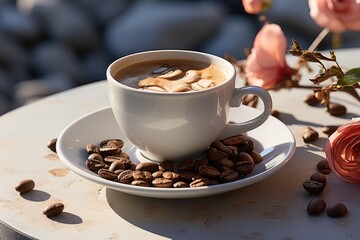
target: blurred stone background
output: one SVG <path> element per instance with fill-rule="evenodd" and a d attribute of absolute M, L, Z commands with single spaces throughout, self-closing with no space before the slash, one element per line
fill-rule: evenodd
<path fill-rule="evenodd" d="M 156 49 L 185 49 L 202 51 L 222 56 L 230 54 L 240 59 L 245 57 L 244 50 L 251 47 L 255 36 L 262 25 L 257 16 L 251 16 L 244 13 L 240 0 L 82 0 L 0 0 L 0 115 L 10 110 L 48 95 L 66 90 L 81 85 L 105 79 L 106 68 L 115 59 L 134 52 Z M 289 41 L 294 37 L 306 49 L 321 30 L 310 17 L 307 1 L 275 0 L 267 16 L 271 22 L 279 24 L 283 29 Z M 345 33 L 343 47 L 360 47 L 360 33 Z M 329 37 L 321 45 L 319 49 L 327 49 L 331 47 Z"/>

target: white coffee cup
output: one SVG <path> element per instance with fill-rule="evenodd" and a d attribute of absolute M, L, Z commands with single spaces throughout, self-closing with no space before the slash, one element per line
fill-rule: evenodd
<path fill-rule="evenodd" d="M 129 140 L 134 144 L 144 157 L 159 162 L 166 160 L 178 161 L 187 158 L 197 156 L 202 152 L 214 141 L 220 136 L 224 137 L 244 133 L 261 125 L 270 115 L 272 107 L 272 101 L 270 96 L 264 89 L 253 86 L 235 88 L 236 71 L 233 65 L 224 59 L 216 56 L 200 52 L 180 50 L 157 50 L 137 53 L 123 57 L 113 62 L 106 71 L 111 107 L 115 118 L 120 128 Z M 225 73 L 226 80 L 221 84 L 209 89 L 198 91 L 172 93 L 148 91 L 127 86 L 114 79 L 115 74 L 121 74 L 121 70 L 138 63 L 157 60 L 168 60 L 171 59 L 189 61 L 198 61 L 215 65 Z M 239 107 L 243 96 L 248 94 L 255 94 L 264 102 L 263 112 L 253 119 L 239 123 L 228 122 L 229 107 Z"/>

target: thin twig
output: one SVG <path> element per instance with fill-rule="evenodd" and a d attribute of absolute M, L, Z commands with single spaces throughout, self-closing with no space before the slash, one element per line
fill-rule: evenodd
<path fill-rule="evenodd" d="M 308 51 L 314 51 L 321 42 L 327 35 L 330 31 L 328 30 L 330 29 L 324 28 L 320 33 L 315 39 L 310 46 L 309 45 Z"/>

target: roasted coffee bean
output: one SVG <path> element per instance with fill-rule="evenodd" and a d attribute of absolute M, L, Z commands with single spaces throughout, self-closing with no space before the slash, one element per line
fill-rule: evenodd
<path fill-rule="evenodd" d="M 52 151 L 56 153 L 56 148 L 57 138 L 53 138 L 55 139 L 51 139 L 47 144 L 47 147 Z"/>
<path fill-rule="evenodd" d="M 237 180 L 239 176 L 239 173 L 233 170 L 229 169 L 226 170 L 222 172 L 221 172 L 219 177 L 221 182 L 229 182 Z"/>
<path fill-rule="evenodd" d="M 307 211 L 309 215 L 314 216 L 319 215 L 324 212 L 325 208 L 326 208 L 326 204 L 324 200 L 320 199 L 314 199 L 310 201 L 307 207 Z"/>
<path fill-rule="evenodd" d="M 232 146 L 236 146 L 243 143 L 243 142 L 248 138 L 240 134 L 238 135 L 237 135 L 221 140 L 222 143 L 226 145 Z"/>
<path fill-rule="evenodd" d="M 128 159 L 129 161 L 130 157 L 127 153 L 123 152 L 121 152 L 115 155 L 116 156 L 122 158 Z"/>
<path fill-rule="evenodd" d="M 211 143 L 210 148 L 214 148 L 218 150 L 222 147 L 226 146 L 221 142 L 219 141 L 215 141 Z"/>
<path fill-rule="evenodd" d="M 196 173 L 197 175 L 197 173 L 186 171 L 182 172 L 179 172 L 179 174 L 182 180 L 188 183 L 192 181 L 193 181 L 193 177 Z"/>
<path fill-rule="evenodd" d="M 274 108 L 271 112 L 271 115 L 276 118 L 279 119 L 280 119 L 280 115 L 281 115 L 279 111 L 278 110 L 274 110 Z"/>
<path fill-rule="evenodd" d="M 326 176 L 323 174 L 319 172 L 317 172 L 315 173 L 310 176 L 310 180 L 313 181 L 319 182 L 324 184 L 325 186 L 326 182 Z"/>
<path fill-rule="evenodd" d="M 131 170 L 135 171 L 138 164 L 139 163 L 131 163 L 130 168 Z"/>
<path fill-rule="evenodd" d="M 88 158 L 89 159 L 93 159 L 98 160 L 102 162 L 103 162 L 103 158 L 101 154 L 97 153 L 93 153 L 89 155 Z"/>
<path fill-rule="evenodd" d="M 327 209 L 327 215 L 330 217 L 335 218 L 339 218 L 344 217 L 347 213 L 348 211 L 346 206 L 342 203 L 337 203 Z"/>
<path fill-rule="evenodd" d="M 309 127 L 307 127 L 303 133 L 303 136 L 302 137 L 304 142 L 307 143 L 313 142 L 317 140 L 319 136 L 318 132 L 313 129 Z"/>
<path fill-rule="evenodd" d="M 62 213 L 64 209 L 64 205 L 62 203 L 56 202 L 57 203 L 53 203 L 48 206 L 43 210 L 43 214 L 47 216 L 47 217 L 51 217 L 56 216 Z"/>
<path fill-rule="evenodd" d="M 175 182 L 179 181 L 181 177 L 180 176 L 179 174 L 175 172 L 168 171 L 163 173 L 163 178 L 165 178 L 173 180 Z"/>
<path fill-rule="evenodd" d="M 204 158 L 196 160 L 195 161 L 194 171 L 198 172 L 200 167 L 205 166 L 208 164 L 208 159 Z"/>
<path fill-rule="evenodd" d="M 126 170 L 120 169 L 114 171 L 117 176 L 122 172 Z"/>
<path fill-rule="evenodd" d="M 131 185 L 144 187 L 148 187 L 150 186 L 149 183 L 145 182 L 147 181 L 139 180 L 135 180 L 131 182 Z"/>
<path fill-rule="evenodd" d="M 320 100 L 316 98 L 317 97 L 313 94 L 308 94 L 310 95 L 306 95 L 304 98 L 304 102 L 310 106 L 314 106 L 318 104 L 320 104 Z"/>
<path fill-rule="evenodd" d="M 209 184 L 207 185 L 217 185 L 221 183 L 216 179 L 209 179 Z"/>
<path fill-rule="evenodd" d="M 122 162 L 125 166 L 125 168 L 130 168 L 131 166 L 131 162 L 132 164 L 131 160 L 124 158 L 116 156 L 108 156 L 106 157 L 105 157 L 103 161 L 108 164 L 111 165 L 113 162 L 118 161 Z"/>
<path fill-rule="evenodd" d="M 193 181 L 190 183 L 190 187 L 200 187 L 209 185 L 209 180 L 206 178 L 200 178 L 198 179 L 197 179 Z"/>
<path fill-rule="evenodd" d="M 191 159 L 185 159 L 187 160 L 182 160 L 182 161 L 178 163 L 177 168 L 177 169 L 179 172 L 188 171 L 193 171 L 195 166 L 195 161 Z"/>
<path fill-rule="evenodd" d="M 117 177 L 118 175 L 113 171 L 107 170 L 109 169 L 101 169 L 98 171 L 98 175 L 103 178 L 109 180 L 113 181 L 118 178 Z"/>
<path fill-rule="evenodd" d="M 174 182 L 172 179 L 166 178 L 156 178 L 152 180 L 152 184 L 154 187 L 163 188 L 169 188 L 173 186 Z"/>
<path fill-rule="evenodd" d="M 185 188 L 190 186 L 185 182 L 183 181 L 177 181 L 179 182 L 175 182 L 173 185 L 174 188 Z"/>
<path fill-rule="evenodd" d="M 120 149 L 124 146 L 124 142 L 120 139 L 106 139 L 108 140 L 103 140 L 100 144 L 100 148 L 107 147 L 121 148 Z"/>
<path fill-rule="evenodd" d="M 328 126 L 324 126 L 322 129 L 322 132 L 328 135 L 329 136 L 331 136 L 339 127 L 339 125 L 326 125 Z"/>
<path fill-rule="evenodd" d="M 159 170 L 162 171 L 173 171 L 174 169 L 174 163 L 172 161 L 166 160 L 162 162 L 161 162 L 159 166 Z"/>
<path fill-rule="evenodd" d="M 159 171 L 159 165 L 157 163 L 151 162 L 143 162 L 139 163 L 136 167 L 136 170 L 145 171 L 147 171 L 153 173 L 157 171 Z"/>
<path fill-rule="evenodd" d="M 118 182 L 126 184 L 129 184 L 134 180 L 133 175 L 133 171 L 131 170 L 125 170 L 123 171 L 117 176 Z"/>
<path fill-rule="evenodd" d="M 245 176 L 252 172 L 254 168 L 254 164 L 250 163 L 252 162 L 242 161 L 238 161 L 240 162 L 235 163 L 234 168 L 239 174 L 241 176 Z"/>
<path fill-rule="evenodd" d="M 226 169 L 231 169 L 233 168 L 235 163 L 232 161 L 228 159 L 224 159 L 220 160 L 217 164 L 218 169 L 221 171 L 228 170 Z"/>
<path fill-rule="evenodd" d="M 212 148 L 208 149 L 208 150 L 206 154 L 207 158 L 210 162 L 217 164 L 216 163 L 222 159 L 226 158 L 227 159 L 228 157 L 226 153 L 219 151 L 215 148 Z"/>
<path fill-rule="evenodd" d="M 242 144 L 237 145 L 238 148 L 240 152 L 244 152 L 249 153 L 253 151 L 254 151 L 255 147 L 255 143 L 254 141 L 250 139 L 246 139 L 246 140 L 241 143 Z"/>
<path fill-rule="evenodd" d="M 96 159 L 87 159 L 86 161 L 86 165 L 88 169 L 94 172 L 98 172 L 101 168 L 102 169 L 108 168 L 108 165 L 101 161 Z"/>
<path fill-rule="evenodd" d="M 249 154 L 252 158 L 254 162 L 254 164 L 257 164 L 263 161 L 264 158 L 257 152 L 255 151 L 250 152 Z"/>
<path fill-rule="evenodd" d="M 318 171 L 324 174 L 329 174 L 331 171 L 330 167 L 326 159 L 324 159 L 322 160 L 317 163 L 317 167 Z"/>
<path fill-rule="evenodd" d="M 311 194 L 312 194 L 316 195 L 321 193 L 324 189 L 324 184 L 320 182 L 314 181 L 305 181 L 303 184 L 303 188 Z"/>
<path fill-rule="evenodd" d="M 89 154 L 96 153 L 100 153 L 100 148 L 97 146 L 93 144 L 87 144 L 86 149 L 86 150 Z"/>
<path fill-rule="evenodd" d="M 163 171 L 157 171 L 153 173 L 152 174 L 153 178 L 162 178 L 163 176 Z"/>
<path fill-rule="evenodd" d="M 126 169 L 125 164 L 121 161 L 117 160 L 117 161 L 112 162 L 110 166 L 109 165 L 109 170 L 112 171 L 120 170 L 124 170 Z"/>
<path fill-rule="evenodd" d="M 219 151 L 225 152 L 227 155 L 229 159 L 233 159 L 236 158 L 237 155 L 239 150 L 236 146 L 224 146 L 220 148 Z"/>
<path fill-rule="evenodd" d="M 244 152 L 240 152 L 237 157 L 236 162 L 241 162 L 239 161 L 243 162 L 246 161 L 244 162 L 248 162 L 252 164 L 255 164 L 253 159 L 249 153 Z"/>
<path fill-rule="evenodd" d="M 136 170 L 134 171 L 133 172 L 133 176 L 134 180 L 140 180 L 148 182 L 151 182 L 153 179 L 152 173 L 148 171 L 144 171 Z"/>
<path fill-rule="evenodd" d="M 99 149 L 100 153 L 106 156 L 113 156 L 117 154 L 122 150 L 116 147 L 103 147 Z"/>
<path fill-rule="evenodd" d="M 21 181 L 15 186 L 15 190 L 21 194 L 27 193 L 33 190 L 35 186 L 35 182 L 31 179 L 25 179 Z"/>
<path fill-rule="evenodd" d="M 211 179 L 212 179 L 216 178 L 220 176 L 220 172 L 217 168 L 209 166 L 203 166 L 199 168 L 199 173 L 205 177 Z"/>
<path fill-rule="evenodd" d="M 347 112 L 347 111 L 346 107 L 340 104 L 334 103 L 330 103 L 328 106 L 327 111 L 331 114 L 329 115 L 336 116 L 341 116 L 346 114 Z"/>

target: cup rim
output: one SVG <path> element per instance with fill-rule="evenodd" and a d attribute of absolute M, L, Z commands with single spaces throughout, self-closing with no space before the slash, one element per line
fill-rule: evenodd
<path fill-rule="evenodd" d="M 219 88 L 230 83 L 233 78 L 235 81 L 236 70 L 234 66 L 230 62 L 225 59 L 215 55 L 199 51 L 183 50 L 170 49 L 168 50 L 155 50 L 143 51 L 130 54 L 119 58 L 115 60 L 108 66 L 106 71 L 107 81 L 113 83 L 117 86 L 127 90 L 144 94 L 159 95 L 189 95 L 203 93 L 207 93 L 211 91 L 215 91 Z M 214 61 L 223 62 L 223 64 L 227 65 L 227 68 L 231 69 L 230 71 L 226 71 L 222 69 L 224 72 L 226 80 L 217 86 L 206 89 L 199 91 L 175 92 L 165 92 L 149 91 L 145 91 L 139 88 L 131 87 L 121 83 L 115 79 L 111 73 L 113 67 L 122 62 L 128 60 L 128 59 L 143 55 L 150 55 L 155 53 L 155 55 L 162 54 L 167 54 L 171 55 L 178 54 L 184 56 L 187 54 L 195 56 L 196 55 L 200 56 L 204 58 L 213 59 L 212 61 L 209 61 L 209 63 L 213 63 Z M 179 59 L 174 57 L 170 57 L 166 59 Z M 192 60 L 191 57 L 187 57 L 186 60 Z M 131 65 L 136 63 L 132 63 L 125 66 L 124 68 Z M 218 67 L 218 64 L 214 64 Z M 139 63 L 140 61 L 135 62 Z M 156 60 L 156 58 L 153 59 Z"/>

